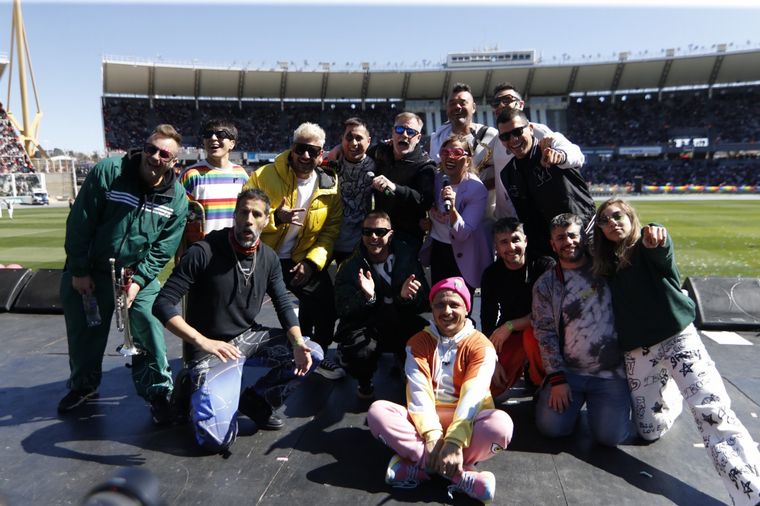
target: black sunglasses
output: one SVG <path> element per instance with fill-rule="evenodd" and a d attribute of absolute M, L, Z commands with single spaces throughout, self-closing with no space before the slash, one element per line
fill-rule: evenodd
<path fill-rule="evenodd" d="M 143 151 L 150 156 L 152 156 L 158 153 L 161 160 L 167 161 L 171 160 L 176 157 L 172 152 L 160 148 L 147 142 L 144 146 Z"/>
<path fill-rule="evenodd" d="M 228 139 L 232 140 L 236 139 L 235 138 L 230 131 L 223 129 L 218 130 L 208 130 L 203 132 L 202 137 L 205 139 L 211 139 L 214 135 L 220 140 Z"/>
<path fill-rule="evenodd" d="M 520 99 L 511 95 L 505 95 L 493 98 L 489 104 L 494 108 L 498 108 L 501 104 L 506 106 L 516 102 L 520 101 Z"/>
<path fill-rule="evenodd" d="M 524 124 L 524 126 L 518 127 L 510 131 L 500 133 L 498 137 L 501 141 L 507 141 L 513 136 L 517 138 L 523 135 L 523 131 L 529 126 Z"/>
<path fill-rule="evenodd" d="M 403 135 L 405 132 L 409 137 L 413 137 L 419 134 L 420 132 L 414 129 L 409 127 L 405 127 L 400 125 L 396 125 L 395 127 L 394 125 L 394 132 L 399 135 Z"/>
<path fill-rule="evenodd" d="M 315 158 L 319 156 L 323 151 L 322 147 L 320 147 L 303 143 L 295 143 L 292 150 L 296 155 L 301 156 L 308 152 L 308 153 L 311 158 Z"/>
<path fill-rule="evenodd" d="M 373 234 L 379 237 L 383 237 L 387 235 L 391 230 L 387 228 L 378 227 L 374 228 L 370 227 L 362 227 L 362 235 L 367 236 L 372 236 Z"/>

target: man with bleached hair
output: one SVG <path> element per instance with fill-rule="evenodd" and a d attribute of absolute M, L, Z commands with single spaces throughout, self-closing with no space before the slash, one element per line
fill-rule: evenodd
<path fill-rule="evenodd" d="M 309 336 L 326 351 L 332 341 L 336 317 L 333 286 L 326 267 L 339 234 L 343 211 L 337 176 L 333 171 L 321 166 L 326 133 L 319 125 L 305 121 L 294 132 L 291 148 L 276 156 L 275 162 L 262 167 L 251 175 L 244 188 L 259 188 L 268 196 L 273 205 L 267 225 L 262 231 L 261 240 L 278 253 L 286 286 L 299 300 L 299 323 L 303 334 Z M 314 372 L 331 380 L 345 377 L 345 370 L 326 358 Z"/>

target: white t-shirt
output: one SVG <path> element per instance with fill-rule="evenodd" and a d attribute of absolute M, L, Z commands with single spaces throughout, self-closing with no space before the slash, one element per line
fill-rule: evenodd
<path fill-rule="evenodd" d="M 306 213 L 301 214 L 299 221 L 303 222 L 316 187 L 316 172 L 312 172 L 309 178 L 305 179 L 296 178 L 297 184 L 297 200 L 294 207 L 307 209 Z M 292 250 L 296 243 L 297 237 L 300 232 L 302 227 L 298 225 L 290 224 L 283 242 L 278 251 L 279 258 L 284 259 L 290 259 Z"/>

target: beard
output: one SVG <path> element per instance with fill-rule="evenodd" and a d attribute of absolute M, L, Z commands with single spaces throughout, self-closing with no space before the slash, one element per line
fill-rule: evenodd
<path fill-rule="evenodd" d="M 250 248 L 254 246 L 258 241 L 260 237 L 260 231 L 253 227 L 249 228 L 240 228 L 240 229 L 236 227 L 234 230 L 235 239 L 242 248 Z"/>

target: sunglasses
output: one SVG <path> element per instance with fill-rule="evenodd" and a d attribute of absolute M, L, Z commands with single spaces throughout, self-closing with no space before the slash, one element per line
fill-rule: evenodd
<path fill-rule="evenodd" d="M 501 141 L 509 141 L 510 138 L 514 136 L 514 137 L 518 138 L 522 136 L 525 129 L 528 128 L 528 125 L 523 125 L 525 126 L 518 127 L 510 131 L 500 133 L 498 137 Z"/>
<path fill-rule="evenodd" d="M 320 147 L 307 144 L 303 143 L 295 143 L 292 150 L 297 156 L 302 156 L 307 152 L 311 158 L 316 158 L 322 153 L 323 149 Z"/>
<path fill-rule="evenodd" d="M 378 237 L 385 237 L 391 230 L 388 228 L 384 228 L 380 227 L 376 228 L 366 227 L 362 227 L 362 235 L 369 237 L 370 236 L 375 235 Z"/>
<path fill-rule="evenodd" d="M 222 140 L 227 139 L 233 140 L 236 138 L 227 130 L 222 129 L 220 130 L 210 130 L 203 132 L 202 137 L 205 139 L 210 139 L 214 136 L 216 136 L 218 140 Z"/>
<path fill-rule="evenodd" d="M 168 161 L 174 159 L 175 155 L 171 152 L 167 150 L 162 149 L 152 144 L 148 143 L 144 145 L 143 150 L 147 155 L 152 156 L 158 153 L 161 160 Z"/>
<path fill-rule="evenodd" d="M 405 127 L 400 125 L 397 125 L 393 127 L 394 132 L 399 135 L 403 135 L 405 133 L 410 137 L 414 137 L 420 133 L 419 131 L 409 127 Z"/>
<path fill-rule="evenodd" d="M 439 152 L 440 157 L 443 158 L 459 159 L 463 157 L 468 156 L 467 152 L 462 148 L 456 147 L 458 148 L 442 148 Z"/>
<path fill-rule="evenodd" d="M 494 109 L 502 105 L 507 106 L 513 103 L 521 101 L 520 99 L 511 95 L 502 95 L 504 96 L 496 97 L 491 100 L 490 104 Z"/>
<path fill-rule="evenodd" d="M 625 214 L 621 212 L 617 211 L 608 216 L 600 216 L 595 222 L 601 227 L 605 227 L 611 222 L 621 223 L 624 220 Z"/>

